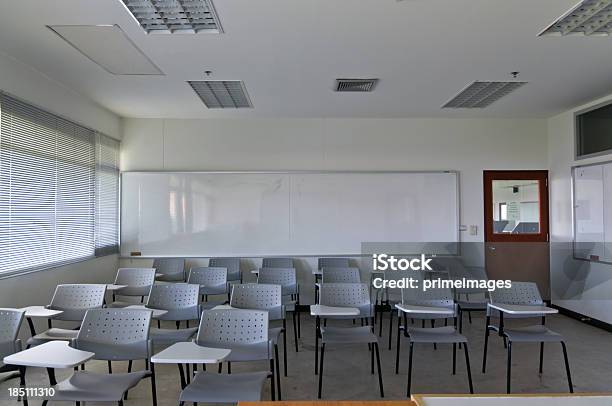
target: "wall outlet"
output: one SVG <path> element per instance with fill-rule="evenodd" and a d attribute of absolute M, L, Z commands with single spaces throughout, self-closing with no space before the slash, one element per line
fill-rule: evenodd
<path fill-rule="evenodd" d="M 474 236 L 478 235 L 478 226 L 476 225 L 470 225 L 469 230 L 469 234 L 472 236 Z"/>

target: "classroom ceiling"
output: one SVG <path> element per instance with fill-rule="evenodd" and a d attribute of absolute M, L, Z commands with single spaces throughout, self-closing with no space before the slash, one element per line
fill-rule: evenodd
<path fill-rule="evenodd" d="M 546 117 L 612 92 L 612 38 L 605 36 L 538 37 L 538 33 L 576 4 L 575 0 L 214 0 L 224 34 L 146 34 L 119 0 L 90 1 L 70 0 L 5 0 L 0 3 L 0 50 L 124 117 L 200 118 L 221 117 L 375 117 L 388 118 L 411 117 Z M 46 26 L 51 25 L 119 25 L 130 39 L 165 75 L 120 76 L 109 73 L 77 51 Z M 443 105 L 473 81 L 509 81 L 513 71 L 521 72 L 517 80 L 530 82 L 485 109 L 466 110 L 440 109 Z M 223 110 L 206 108 L 186 81 L 206 80 L 243 80 L 254 108 Z M 380 78 L 372 93 L 338 93 L 333 90 L 337 78 Z"/>

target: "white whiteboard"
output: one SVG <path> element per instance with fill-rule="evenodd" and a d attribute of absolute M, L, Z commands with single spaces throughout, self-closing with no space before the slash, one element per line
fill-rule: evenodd
<path fill-rule="evenodd" d="M 185 257 L 303 255 L 360 255 L 362 242 L 458 242 L 459 229 L 458 174 L 454 172 L 382 172 L 368 173 L 328 172 L 263 173 L 255 172 L 127 172 L 122 174 L 121 213 L 121 252 L 125 257 L 136 251 L 145 256 L 181 256 Z"/>
<path fill-rule="evenodd" d="M 575 258 L 594 259 L 604 262 L 612 262 L 612 163 L 607 163 L 574 168 L 574 231 L 575 237 L 574 252 Z"/>

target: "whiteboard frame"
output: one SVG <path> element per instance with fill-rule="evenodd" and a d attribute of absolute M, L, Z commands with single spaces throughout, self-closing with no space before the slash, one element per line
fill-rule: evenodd
<path fill-rule="evenodd" d="M 576 237 L 577 233 L 576 226 L 576 182 L 575 178 L 576 170 L 582 168 L 596 166 L 603 166 L 608 164 L 612 164 L 612 160 L 604 161 L 580 165 L 576 165 L 571 167 L 571 188 L 572 194 L 571 198 L 572 212 L 572 256 L 574 260 L 612 265 L 612 262 L 608 261 L 600 260 L 593 260 L 588 258 L 578 257 L 576 254 Z"/>
<path fill-rule="evenodd" d="M 461 180 L 459 170 L 443 170 L 381 171 L 353 170 L 294 170 L 282 171 L 266 170 L 242 171 L 207 170 L 193 171 L 187 170 L 179 171 L 139 170 L 135 171 L 121 171 L 120 176 L 120 206 L 119 211 L 122 212 L 123 199 L 122 198 L 122 187 L 124 174 L 255 174 L 282 174 L 286 175 L 303 174 L 371 174 L 375 175 L 394 174 L 455 174 L 457 179 L 456 186 L 456 190 L 457 206 L 456 210 L 457 228 L 457 253 L 444 256 L 454 257 L 461 255 L 461 199 L 460 188 Z M 334 254 L 318 255 L 311 254 L 307 255 L 294 255 L 290 254 L 276 255 L 272 255 L 269 257 L 294 257 L 307 258 L 330 257 L 369 257 L 371 254 L 339 253 Z M 169 255 L 158 255 L 128 256 L 120 255 L 119 259 L 132 259 L 171 258 L 176 257 Z M 234 255 L 241 258 L 258 258 L 262 255 Z M 208 256 L 197 255 L 199 256 L 190 256 L 185 258 L 211 258 Z M 121 219 L 120 217 L 119 232 L 120 239 L 121 237 Z M 121 254 L 121 239 L 119 251 Z"/>

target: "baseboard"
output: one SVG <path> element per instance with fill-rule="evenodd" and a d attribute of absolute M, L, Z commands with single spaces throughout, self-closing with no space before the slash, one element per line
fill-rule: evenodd
<path fill-rule="evenodd" d="M 560 314 L 567 316 L 587 324 L 607 331 L 612 333 L 612 324 L 596 319 L 589 317 L 557 305 L 551 304 L 550 306 L 558 310 Z"/>

